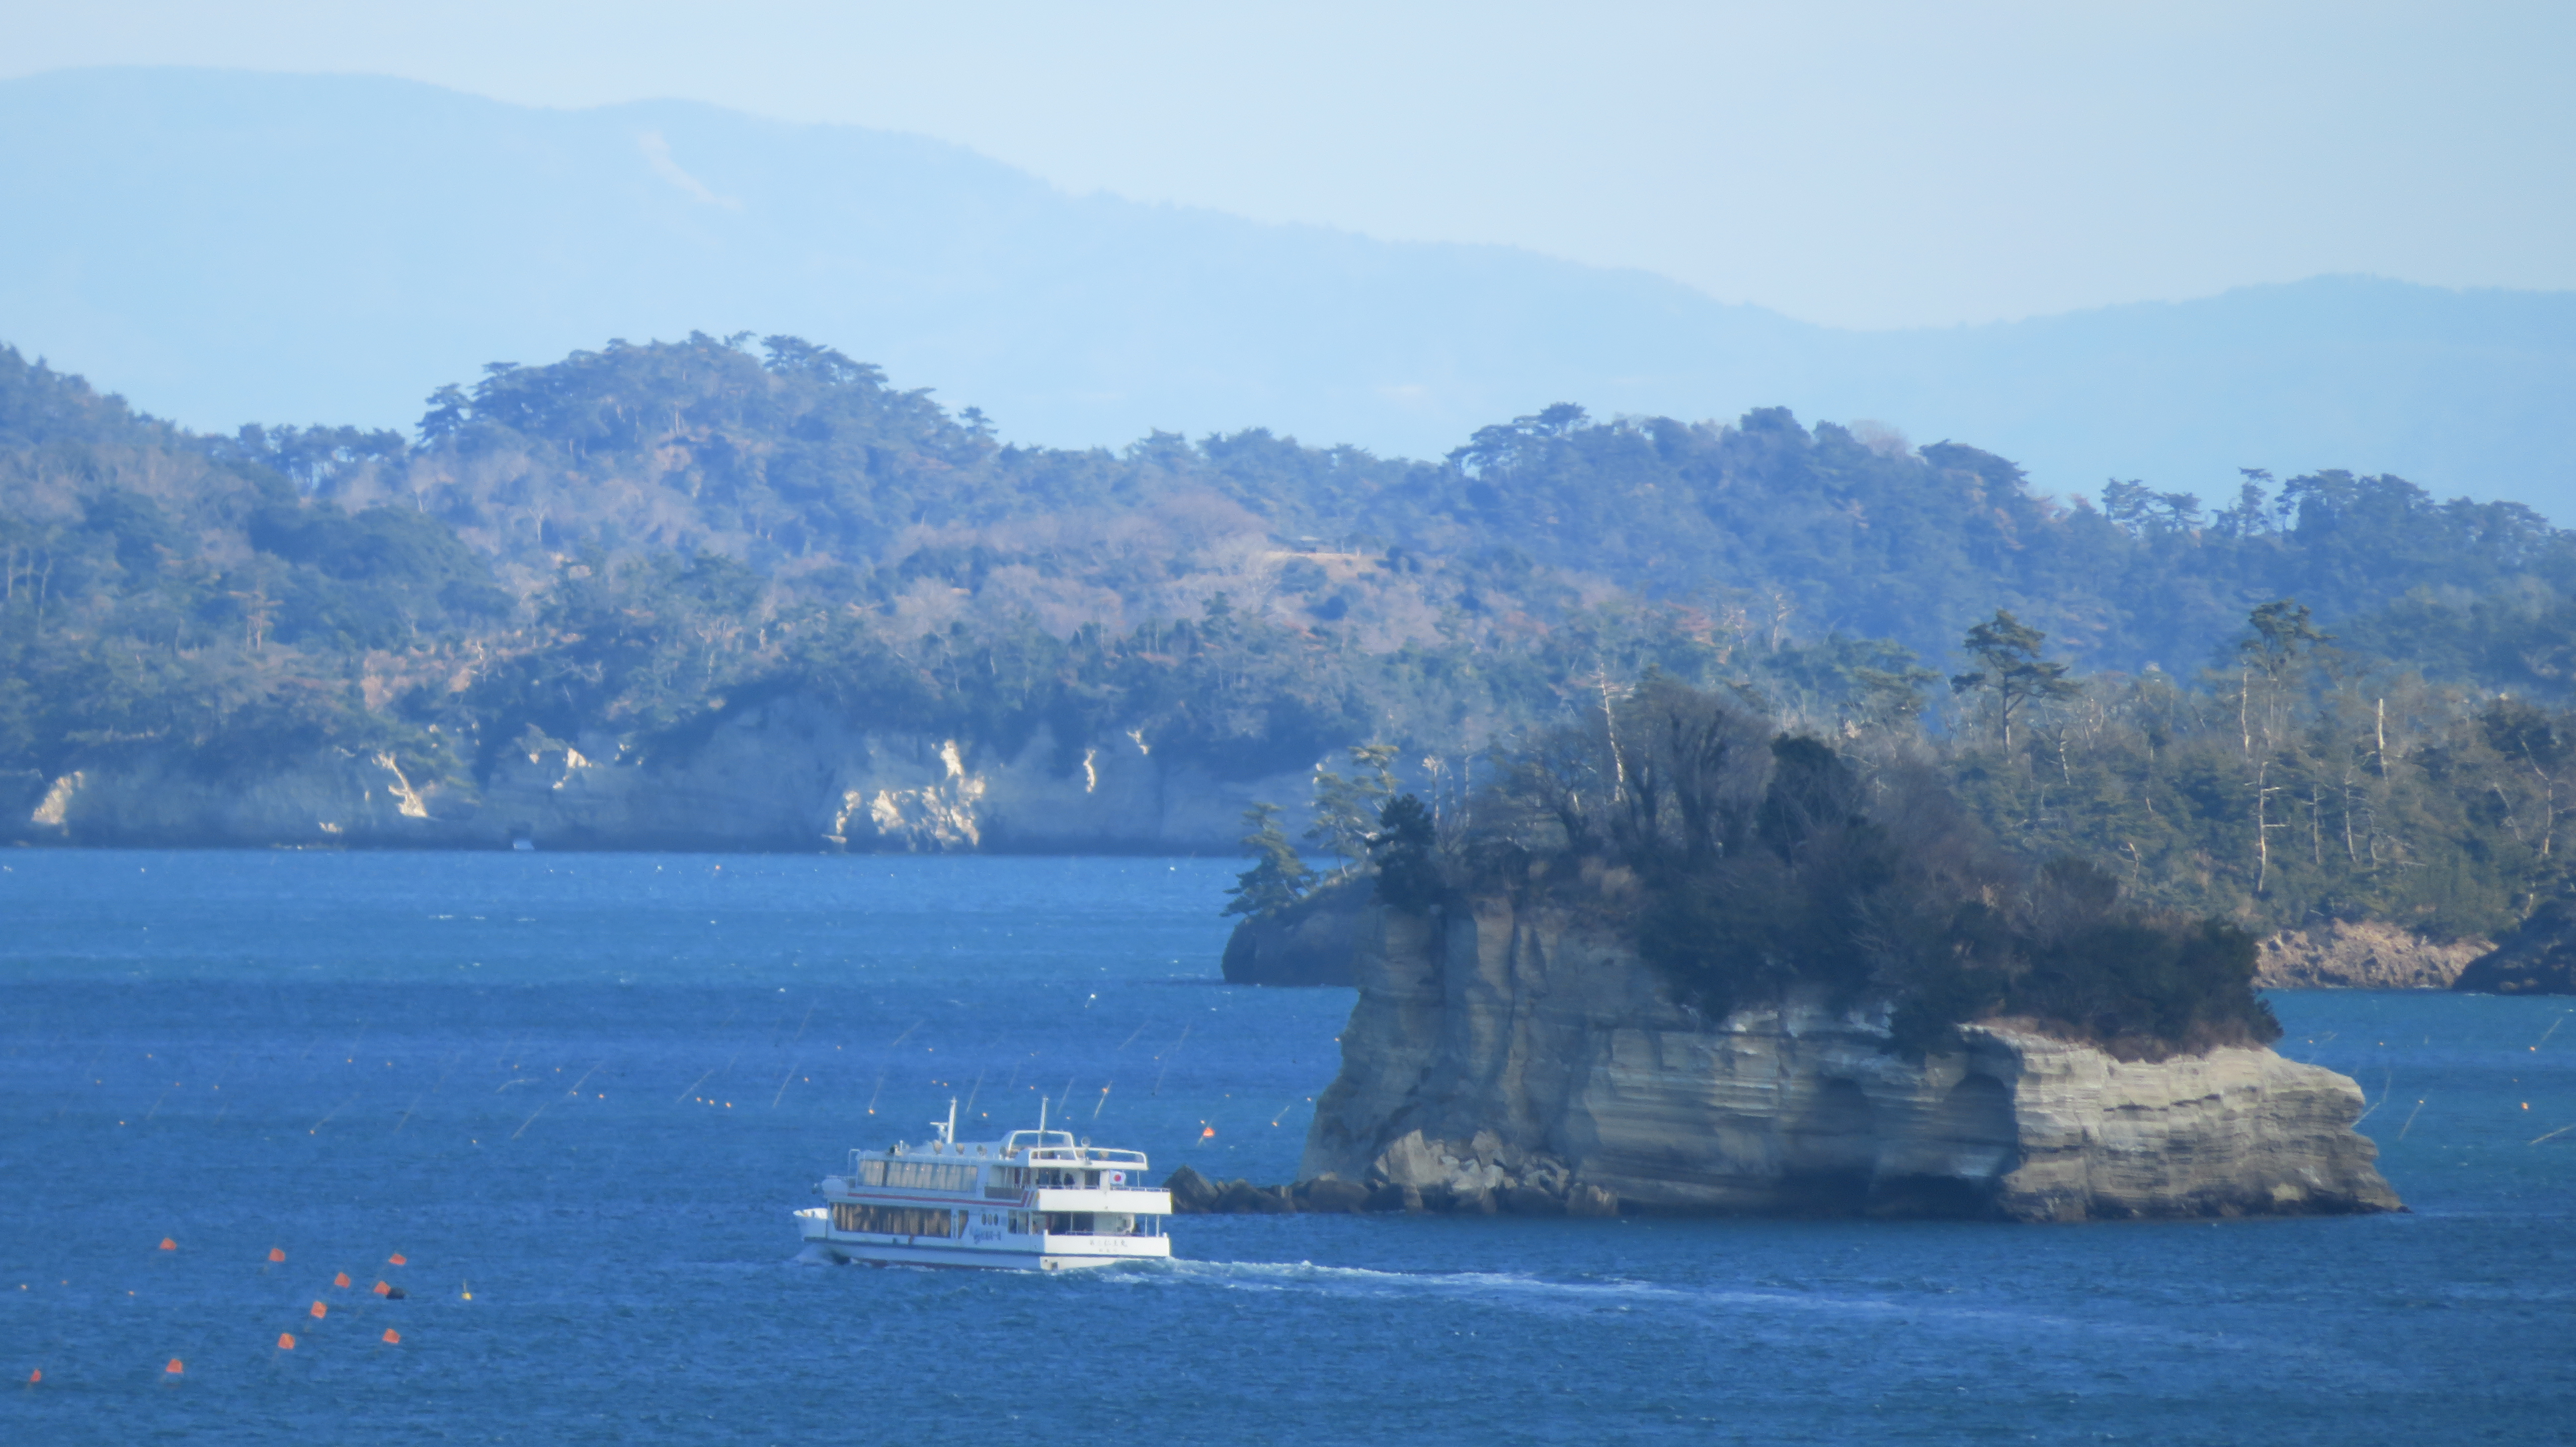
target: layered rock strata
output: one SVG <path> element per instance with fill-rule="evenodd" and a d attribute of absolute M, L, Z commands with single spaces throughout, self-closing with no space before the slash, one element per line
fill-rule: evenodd
<path fill-rule="evenodd" d="M 1366 910 L 1353 959 L 1360 996 L 1343 1038 L 1343 1069 L 1318 1104 L 1300 1172 L 1310 1182 L 1345 1182 L 1374 1200 L 1456 1210 L 1782 1212 L 1995 1217 L 2029 1221 L 2359 1212 L 2401 1208 L 2374 1166 L 2375 1146 L 2352 1129 L 2364 1100 L 2352 1080 L 2251 1047 L 2133 1062 L 2004 1021 L 1964 1027 L 1960 1049 L 1915 1059 L 1892 1048 L 1883 1017 L 1800 1000 L 1707 1022 L 1673 1003 L 1615 930 L 1561 906 L 1522 907 L 1491 897 L 1443 917 Z"/>
<path fill-rule="evenodd" d="M 1244 811 L 1256 798 L 1292 803 L 1309 792 L 1306 772 L 1229 781 L 1126 737 L 1109 746 L 1062 752 L 1044 732 L 1008 756 L 945 737 L 883 733 L 855 726 L 813 700 L 781 698 L 739 708 L 686 747 L 645 755 L 605 737 L 504 757 L 477 783 L 410 777 L 392 755 L 326 750 L 267 771 L 213 774 L 149 749 L 98 760 L 55 777 L 0 775 L 0 841 L 47 844 L 456 848 L 674 849 L 794 851 L 978 851 L 1032 853 L 1234 853 Z"/>

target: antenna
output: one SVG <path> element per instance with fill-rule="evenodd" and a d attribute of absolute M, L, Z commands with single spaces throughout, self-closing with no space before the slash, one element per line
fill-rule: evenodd
<path fill-rule="evenodd" d="M 1040 1144 L 1043 1144 L 1044 1134 L 1046 1127 L 1046 1117 L 1048 1100 L 1042 1093 L 1040 1120 L 1038 1129 L 1040 1138 Z"/>
<path fill-rule="evenodd" d="M 930 1122 L 939 1133 L 939 1140 L 945 1143 L 954 1144 L 954 1132 L 957 1107 L 957 1100 L 952 1095 L 946 1120 Z"/>

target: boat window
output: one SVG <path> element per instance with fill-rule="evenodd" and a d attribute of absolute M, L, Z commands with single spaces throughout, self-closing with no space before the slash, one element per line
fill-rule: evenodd
<path fill-rule="evenodd" d="M 973 1165 L 936 1163 L 925 1161 L 897 1161 L 889 1163 L 874 1163 L 885 1167 L 882 1180 L 869 1179 L 866 1184 L 882 1184 L 887 1186 L 950 1191 L 971 1189 L 976 1169 Z"/>
<path fill-rule="evenodd" d="M 869 1160 L 859 1163 L 856 1179 L 861 1185 L 880 1186 L 885 1184 L 886 1162 L 879 1160 Z"/>
<path fill-rule="evenodd" d="M 1038 1214 L 1034 1228 L 1052 1234 L 1114 1236 L 1143 1236 L 1159 1234 L 1155 1217 L 1116 1213 L 1059 1212 Z"/>
<path fill-rule="evenodd" d="M 840 1231 L 877 1234 L 948 1237 L 954 1234 L 959 1214 L 943 1209 L 878 1205 L 842 1201 L 833 1205 L 833 1228 Z"/>

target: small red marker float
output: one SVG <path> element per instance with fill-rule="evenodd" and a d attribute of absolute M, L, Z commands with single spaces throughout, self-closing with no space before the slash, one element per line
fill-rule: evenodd
<path fill-rule="evenodd" d="M 174 1357 L 168 1361 L 164 1369 L 165 1375 L 180 1375 L 184 1373 L 184 1366 L 182 1360 Z"/>
<path fill-rule="evenodd" d="M 166 1236 L 160 1241 L 158 1249 L 164 1251 L 175 1251 L 177 1247 L 175 1240 Z"/>
<path fill-rule="evenodd" d="M 328 1308 L 324 1302 L 317 1300 L 312 1303 L 309 1315 L 317 1320 L 326 1316 Z"/>
<path fill-rule="evenodd" d="M 388 1344 L 399 1344 L 401 1340 L 399 1333 L 395 1329 L 387 1328 L 382 1335 L 382 1340 Z"/>
<path fill-rule="evenodd" d="M 278 1336 L 277 1347 L 281 1350 L 293 1350 L 296 1346 L 296 1340 L 292 1333 L 283 1332 Z"/>
<path fill-rule="evenodd" d="M 351 1279 L 345 1272 L 335 1274 L 333 1285 L 339 1288 L 347 1288 L 352 1284 Z"/>

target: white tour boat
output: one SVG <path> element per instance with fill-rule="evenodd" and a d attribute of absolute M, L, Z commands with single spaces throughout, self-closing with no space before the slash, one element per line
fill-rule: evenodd
<path fill-rule="evenodd" d="M 1145 1185 L 1148 1161 L 1141 1152 L 1097 1148 L 1067 1132 L 1046 1130 L 1043 1105 L 1038 1129 L 1013 1131 L 996 1142 L 962 1143 L 955 1140 L 955 1100 L 945 1121 L 932 1122 L 937 1137 L 921 1148 L 900 1142 L 886 1150 L 853 1149 L 846 1173 L 825 1178 L 816 1188 L 827 1204 L 795 1213 L 808 1249 L 843 1262 L 1061 1271 L 1171 1256 L 1161 1221 L 1172 1211 L 1169 1192 Z"/>

